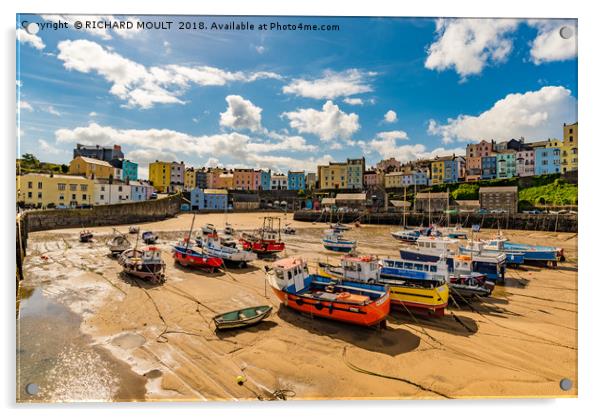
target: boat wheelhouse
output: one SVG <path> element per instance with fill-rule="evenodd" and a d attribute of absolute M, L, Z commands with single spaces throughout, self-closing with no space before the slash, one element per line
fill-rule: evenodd
<path fill-rule="evenodd" d="M 115 232 L 115 234 L 111 237 L 107 243 L 109 249 L 112 256 L 119 254 L 131 247 L 131 244 L 124 234 L 120 234 L 122 233 Z"/>
<path fill-rule="evenodd" d="M 519 253 L 523 255 L 524 261 L 543 262 L 550 262 L 554 267 L 557 266 L 557 262 L 564 260 L 564 254 L 562 248 L 548 246 L 524 244 L 510 242 L 506 239 L 500 236 L 494 239 L 484 241 L 483 249 L 502 252 L 508 254 Z"/>
<path fill-rule="evenodd" d="M 376 283 L 379 276 L 379 270 L 380 268 L 378 258 L 371 256 L 354 256 L 349 255 L 341 257 L 341 265 L 337 266 L 326 263 L 319 262 L 319 275 L 337 279 L 351 280 L 370 283 Z"/>
<path fill-rule="evenodd" d="M 330 278 L 309 274 L 306 261 L 300 258 L 286 258 L 273 263 L 272 268 L 266 267 L 267 280 L 274 292 L 285 306 L 301 312 L 324 318 L 365 326 L 374 326 L 385 322 L 390 309 L 389 291 L 386 286 L 378 284 L 370 284 L 345 280 L 334 280 Z"/>

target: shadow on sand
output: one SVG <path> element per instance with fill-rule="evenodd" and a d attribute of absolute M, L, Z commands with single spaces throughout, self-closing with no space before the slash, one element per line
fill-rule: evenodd
<path fill-rule="evenodd" d="M 151 289 L 160 287 L 164 284 L 158 283 L 154 284 L 147 280 L 146 280 L 130 275 L 122 270 L 118 275 L 122 282 L 134 287 L 138 287 L 144 289 Z"/>
<path fill-rule="evenodd" d="M 420 345 L 420 338 L 409 331 L 402 329 L 386 328 L 388 329 L 372 328 L 368 328 L 337 321 L 306 315 L 284 306 L 280 305 L 277 314 L 279 318 L 286 322 L 316 335 L 325 336 L 340 340 L 365 350 L 395 356 L 415 350 Z"/>
<path fill-rule="evenodd" d="M 264 320 L 256 324 L 247 327 L 231 329 L 215 330 L 215 334 L 218 339 L 227 341 L 231 338 L 235 337 L 242 333 L 251 334 L 261 333 L 269 330 L 277 326 L 277 322 L 271 321 L 270 322 L 269 317 Z"/>
<path fill-rule="evenodd" d="M 431 317 L 423 315 L 410 315 L 406 312 L 399 310 L 391 310 L 388 319 L 391 324 L 402 325 L 408 324 L 413 325 L 418 325 L 428 329 L 446 332 L 455 335 L 468 337 L 478 332 L 478 325 L 476 321 L 469 317 L 460 315 L 455 312 L 448 312 L 444 317 Z"/>

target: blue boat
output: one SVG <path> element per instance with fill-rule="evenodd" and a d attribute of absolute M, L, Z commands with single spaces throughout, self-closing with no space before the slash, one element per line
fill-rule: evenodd
<path fill-rule="evenodd" d="M 482 241 L 469 241 L 466 245 L 458 247 L 460 254 L 479 257 L 480 256 L 498 256 L 501 254 L 505 255 L 507 265 L 516 266 L 524 264 L 525 260 L 525 255 L 523 252 L 507 251 L 495 249 L 486 249 L 486 244 Z"/>
<path fill-rule="evenodd" d="M 418 230 L 400 230 L 402 231 L 393 232 L 391 233 L 392 237 L 399 241 L 408 242 L 412 243 L 417 241 L 417 239 L 421 236 L 421 232 Z"/>
<path fill-rule="evenodd" d="M 330 231 L 322 240 L 323 246 L 328 250 L 347 253 L 353 251 L 357 247 L 357 242 L 353 240 L 348 240 L 344 238 L 342 234 L 335 231 Z"/>
<path fill-rule="evenodd" d="M 497 251 L 511 255 L 522 254 L 523 262 L 543 262 L 550 263 L 554 266 L 556 266 L 558 261 L 564 260 L 563 248 L 547 246 L 523 244 L 510 242 L 506 239 L 500 236 L 495 239 L 485 240 L 483 247 L 484 250 Z"/>

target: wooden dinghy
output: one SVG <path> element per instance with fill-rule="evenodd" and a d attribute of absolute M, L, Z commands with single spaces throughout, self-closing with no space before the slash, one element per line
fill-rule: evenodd
<path fill-rule="evenodd" d="M 262 305 L 264 306 L 258 306 L 240 309 L 217 315 L 213 319 L 217 329 L 222 330 L 238 328 L 250 326 L 258 323 L 270 315 L 273 306 Z"/>

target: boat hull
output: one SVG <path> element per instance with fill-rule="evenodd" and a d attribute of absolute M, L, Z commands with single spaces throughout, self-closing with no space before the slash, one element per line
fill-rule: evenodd
<path fill-rule="evenodd" d="M 189 249 L 181 248 L 174 248 L 173 255 L 174 260 L 179 264 L 186 267 L 204 269 L 213 271 L 223 265 L 223 260 L 220 258 L 203 255 Z"/>
<path fill-rule="evenodd" d="M 333 244 L 327 243 L 323 243 L 325 249 L 336 252 L 347 253 L 351 252 L 355 247 L 355 245 L 351 245 Z"/>
<path fill-rule="evenodd" d="M 432 288 L 427 288 L 411 287 L 390 283 L 391 306 L 402 311 L 409 310 L 414 313 L 438 317 L 442 317 L 448 304 L 449 294 L 449 287 L 445 284 Z"/>
<path fill-rule="evenodd" d="M 390 298 L 388 293 L 382 297 L 366 305 L 358 305 L 336 301 L 330 301 L 318 300 L 306 296 L 289 293 L 274 287 L 272 289 L 276 295 L 285 306 L 297 311 L 319 317 L 368 327 L 377 325 L 384 321 L 390 310 Z"/>
<path fill-rule="evenodd" d="M 265 242 L 259 241 L 253 242 L 242 239 L 241 242 L 244 250 L 251 251 L 258 254 L 271 254 L 278 253 L 284 251 L 285 247 L 284 242 Z"/>
<path fill-rule="evenodd" d="M 263 312 L 252 317 L 241 319 L 239 318 L 235 320 L 227 320 L 228 314 L 237 313 L 237 312 L 224 313 L 214 317 L 213 320 L 218 330 L 225 330 L 236 329 L 251 326 L 257 324 L 262 321 L 270 315 L 272 311 L 272 306 L 258 306 Z"/>

